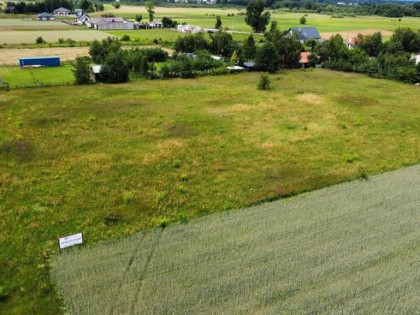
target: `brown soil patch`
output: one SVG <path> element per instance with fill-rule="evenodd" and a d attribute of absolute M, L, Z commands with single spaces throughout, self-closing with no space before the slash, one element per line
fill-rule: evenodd
<path fill-rule="evenodd" d="M 394 33 L 392 31 L 388 31 L 371 29 L 367 29 L 363 30 L 344 31 L 338 32 L 327 32 L 321 33 L 321 35 L 322 39 L 327 40 L 332 36 L 339 34 L 343 37 L 344 40 L 348 40 L 352 38 L 357 37 L 358 34 L 366 35 L 370 35 L 374 33 L 379 32 L 384 36 L 390 36 Z"/>

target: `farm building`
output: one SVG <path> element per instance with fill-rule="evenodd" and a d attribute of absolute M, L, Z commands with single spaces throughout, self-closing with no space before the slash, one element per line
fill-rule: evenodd
<path fill-rule="evenodd" d="M 20 58 L 19 61 L 19 65 L 21 68 L 28 67 L 38 67 L 42 66 L 51 67 L 60 66 L 60 60 L 59 56 L 49 56 L 47 57 L 32 57 Z"/>
<path fill-rule="evenodd" d="M 202 28 L 198 26 L 184 25 L 177 25 L 177 30 L 178 32 L 189 33 L 195 33 L 202 32 Z"/>
<path fill-rule="evenodd" d="M 39 21 L 53 21 L 55 20 L 55 16 L 51 14 L 44 12 L 39 14 L 38 13 L 37 17 Z"/>
<path fill-rule="evenodd" d="M 54 10 L 53 13 L 54 15 L 59 16 L 68 16 L 72 13 L 71 12 L 69 9 L 62 7 L 59 8 Z"/>
<path fill-rule="evenodd" d="M 134 23 L 132 22 L 127 21 L 122 18 L 118 18 L 117 17 L 113 18 L 93 18 L 85 22 L 87 26 L 97 30 L 130 30 L 134 29 Z"/>
<path fill-rule="evenodd" d="M 294 27 L 289 29 L 288 34 L 291 35 L 295 35 L 300 42 L 303 43 L 308 40 L 311 39 L 317 40 L 321 40 L 321 37 L 318 31 L 315 27 Z"/>

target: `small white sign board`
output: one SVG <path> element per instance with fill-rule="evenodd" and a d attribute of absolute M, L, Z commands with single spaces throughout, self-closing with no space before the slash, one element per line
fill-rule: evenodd
<path fill-rule="evenodd" d="M 82 244 L 83 242 L 83 237 L 82 233 L 77 233 L 79 234 L 76 234 L 60 238 L 59 239 L 59 245 L 60 249 L 64 249 L 75 245 Z"/>

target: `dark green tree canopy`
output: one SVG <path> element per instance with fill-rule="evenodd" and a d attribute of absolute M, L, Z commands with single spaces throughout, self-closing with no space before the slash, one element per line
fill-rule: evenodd
<path fill-rule="evenodd" d="M 265 6 L 265 0 L 255 0 L 249 2 L 246 9 L 246 13 L 245 22 L 252 27 L 255 32 L 263 32 L 265 31 L 270 19 L 270 12 L 264 12 Z"/>

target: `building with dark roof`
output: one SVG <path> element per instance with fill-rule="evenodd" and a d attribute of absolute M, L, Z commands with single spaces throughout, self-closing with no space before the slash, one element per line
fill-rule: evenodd
<path fill-rule="evenodd" d="M 55 16 L 51 14 L 44 12 L 39 14 L 38 13 L 37 17 L 39 21 L 53 21 L 55 20 Z"/>
<path fill-rule="evenodd" d="M 59 16 L 67 16 L 71 14 L 71 11 L 69 9 L 62 7 L 59 8 L 54 10 L 53 13 L 54 15 Z"/>
<path fill-rule="evenodd" d="M 291 35 L 295 35 L 300 42 L 302 43 L 310 39 L 319 40 L 321 40 L 321 37 L 318 31 L 315 27 L 292 27 L 294 28 L 290 28 L 288 33 Z"/>

